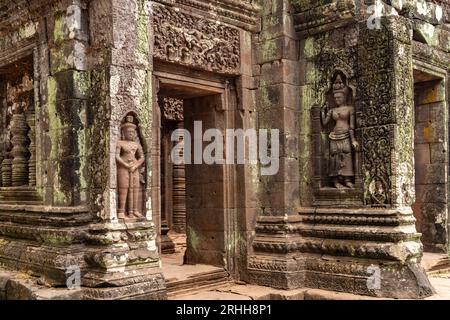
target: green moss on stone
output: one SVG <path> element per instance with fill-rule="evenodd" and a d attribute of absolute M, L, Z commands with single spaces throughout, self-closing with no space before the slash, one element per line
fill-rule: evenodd
<path fill-rule="evenodd" d="M 199 235 L 193 228 L 188 226 L 187 235 L 189 236 L 187 237 L 189 244 L 189 248 L 192 248 L 193 251 L 198 250 L 201 239 Z"/>
<path fill-rule="evenodd" d="M 41 236 L 42 241 L 46 244 L 48 245 L 57 246 L 63 246 L 72 244 L 72 243 L 74 240 L 74 238 L 70 236 L 49 235 L 48 235 L 46 236 Z"/>
<path fill-rule="evenodd" d="M 55 17 L 54 23 L 53 38 L 54 42 L 56 43 L 60 42 L 64 40 L 64 32 L 65 20 L 64 22 L 65 16 L 63 12 L 59 12 L 57 13 L 56 13 L 54 17 Z"/>

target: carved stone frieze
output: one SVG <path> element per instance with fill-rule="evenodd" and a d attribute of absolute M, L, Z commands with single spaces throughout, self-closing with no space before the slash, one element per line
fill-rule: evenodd
<path fill-rule="evenodd" d="M 395 216 L 371 215 L 353 215 L 331 214 L 325 214 L 321 215 L 305 215 L 303 218 L 304 223 L 318 224 L 337 225 L 366 225 L 389 226 L 397 226 L 407 224 L 412 224 L 416 221 L 413 217 L 407 216 Z"/>
<path fill-rule="evenodd" d="M 238 74 L 240 67 L 240 35 L 239 30 L 219 23 L 204 19 L 164 6 L 158 5 L 153 5 L 153 16 L 155 37 L 154 46 L 154 57 L 166 61 L 215 72 L 230 74 Z"/>
<path fill-rule="evenodd" d="M 348 23 L 354 19 L 356 15 L 356 5 L 354 0 L 339 0 L 341 1 L 324 2 L 324 4 L 312 6 L 310 5 L 305 5 L 298 1 L 292 3 L 294 14 L 294 22 L 296 31 L 300 33 L 317 32 L 322 32 L 328 28 L 332 28 L 336 26 Z"/>
<path fill-rule="evenodd" d="M 272 271 L 300 271 L 304 270 L 304 264 L 299 260 L 291 260 L 287 261 L 282 259 L 278 259 L 271 257 L 251 257 L 247 266 L 251 269 L 263 270 Z"/>

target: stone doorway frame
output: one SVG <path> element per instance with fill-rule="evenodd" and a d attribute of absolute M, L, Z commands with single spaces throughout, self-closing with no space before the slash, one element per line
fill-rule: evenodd
<path fill-rule="evenodd" d="M 160 248 L 161 208 L 160 176 L 161 172 L 160 163 L 161 152 L 160 148 L 161 120 L 161 115 L 157 100 L 160 94 L 168 96 L 167 91 L 172 89 L 179 94 L 191 89 L 193 95 L 182 98 L 189 99 L 205 96 L 218 96 L 220 102 L 216 106 L 216 112 L 224 112 L 224 128 L 237 128 L 234 114 L 238 109 L 234 79 L 216 74 L 205 72 L 197 71 L 179 66 L 159 62 L 154 64 L 153 81 L 153 103 L 152 110 L 154 117 L 152 132 L 153 130 L 152 162 L 153 166 L 152 183 L 153 220 L 157 231 L 157 243 Z M 223 164 L 223 168 L 224 216 L 224 255 L 225 261 L 223 266 L 232 277 L 238 275 L 238 248 L 226 244 L 237 242 L 238 220 L 236 206 L 237 197 L 233 186 L 237 178 L 235 165 Z"/>
<path fill-rule="evenodd" d="M 420 59 L 413 59 L 414 81 L 414 87 L 416 87 L 416 83 L 422 83 L 434 81 L 439 82 L 439 85 L 443 87 L 443 98 L 441 104 L 443 105 L 443 109 L 444 118 L 440 122 L 445 129 L 443 144 L 446 150 L 445 161 L 442 162 L 447 164 L 447 171 L 444 177 L 444 182 L 443 184 L 445 189 L 444 193 L 446 198 L 446 208 L 447 214 L 446 219 L 447 231 L 446 236 L 447 238 L 446 249 L 435 247 L 436 243 L 425 243 L 421 240 L 425 247 L 425 251 L 429 251 L 434 252 L 444 250 L 448 253 L 450 249 L 449 247 L 450 233 L 450 200 L 447 192 L 450 190 L 450 175 L 448 170 L 450 169 L 450 161 L 448 153 L 450 149 L 450 134 L 449 130 L 450 120 L 449 105 L 448 101 L 450 93 L 449 91 L 448 74 L 445 69 L 430 63 L 422 61 Z M 418 74 L 429 77 L 416 82 L 416 75 Z M 415 118 L 417 115 L 416 104 L 414 103 L 414 108 Z M 416 145 L 416 133 L 414 133 L 414 142 Z M 416 198 L 415 205 L 417 202 L 417 189 L 416 192 Z M 415 119 L 415 125 L 416 125 L 418 119 Z M 430 160 L 433 160 L 432 157 L 430 154 Z"/>

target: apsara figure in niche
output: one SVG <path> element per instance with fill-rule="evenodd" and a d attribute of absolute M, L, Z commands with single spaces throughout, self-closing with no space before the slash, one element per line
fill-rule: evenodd
<path fill-rule="evenodd" d="M 334 127 L 329 134 L 329 170 L 328 174 L 331 178 L 334 187 L 339 189 L 346 188 L 354 188 L 354 179 L 355 175 L 354 162 L 354 152 L 359 150 L 359 145 L 355 138 L 354 132 L 355 126 L 355 111 L 353 106 L 349 102 L 350 89 L 345 83 L 342 73 L 337 73 L 334 78 L 333 84 L 331 92 L 334 101 L 323 108 L 321 113 L 322 123 L 325 127 L 332 121 L 334 121 Z"/>
<path fill-rule="evenodd" d="M 142 218 L 143 205 L 141 193 L 143 192 L 141 184 L 140 169 L 143 165 L 145 160 L 142 146 L 139 142 L 137 129 L 133 116 L 127 116 L 121 127 L 122 139 L 118 141 L 116 149 L 117 172 L 118 190 L 118 219 L 133 218 Z"/>

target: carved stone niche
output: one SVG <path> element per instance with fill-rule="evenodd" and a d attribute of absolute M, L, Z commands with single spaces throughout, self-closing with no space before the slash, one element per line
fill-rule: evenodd
<path fill-rule="evenodd" d="M 360 135 L 357 125 L 357 117 L 358 113 L 355 107 L 355 89 L 349 82 L 349 78 L 346 73 L 338 69 L 329 77 L 329 87 L 323 94 L 323 104 L 312 107 L 312 125 L 313 129 L 312 142 L 313 146 L 314 198 L 314 206 L 354 207 L 363 205 L 363 187 L 360 166 Z"/>

